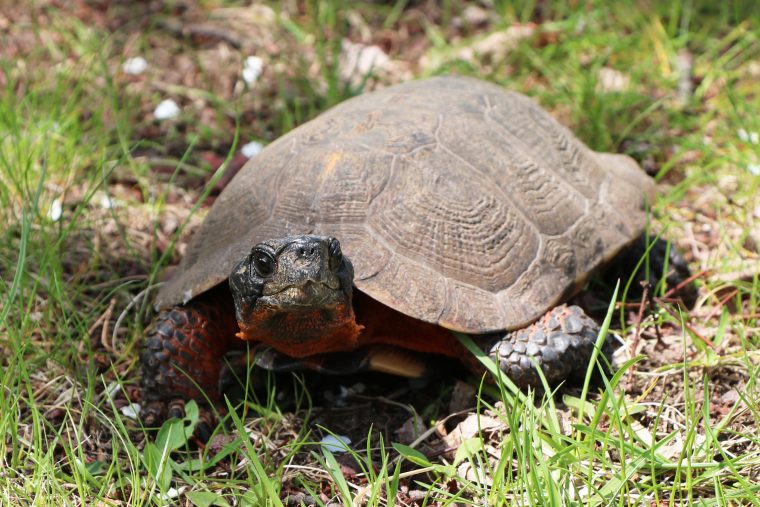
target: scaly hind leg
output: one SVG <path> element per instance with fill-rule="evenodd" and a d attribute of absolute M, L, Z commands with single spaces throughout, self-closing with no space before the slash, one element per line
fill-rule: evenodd
<path fill-rule="evenodd" d="M 631 246 L 620 253 L 605 274 L 605 278 L 613 280 L 620 278 L 624 284 L 639 265 L 639 269 L 635 274 L 637 282 L 632 283 L 629 293 L 629 297 L 639 297 L 641 293 L 641 282 L 647 282 L 651 288 L 655 288 L 664 277 L 666 291 L 673 290 L 673 296 L 681 299 L 687 308 L 692 308 L 698 296 L 696 284 L 687 282 L 691 275 L 688 265 L 675 245 L 661 238 L 648 237 L 643 233 Z"/>
<path fill-rule="evenodd" d="M 146 425 L 153 427 L 169 417 L 183 416 L 185 400 L 195 399 L 203 406 L 210 404 L 221 407 L 222 395 L 219 388 L 219 376 L 224 364 L 224 356 L 232 347 L 236 339 L 234 335 L 238 329 L 230 296 L 221 290 L 215 290 L 183 306 L 177 306 L 161 311 L 150 328 L 141 355 L 143 375 L 142 381 L 143 407 L 142 417 Z M 210 426 L 212 421 L 207 420 L 206 424 Z"/>
<path fill-rule="evenodd" d="M 580 377 L 584 375 L 588 367 L 600 327 L 577 306 L 561 305 L 551 310 L 533 324 L 506 334 L 491 347 L 489 355 L 515 384 L 521 388 L 542 386 L 541 381 L 531 359 L 535 360 L 541 368 L 546 379 L 550 385 L 558 383 L 566 379 Z"/>

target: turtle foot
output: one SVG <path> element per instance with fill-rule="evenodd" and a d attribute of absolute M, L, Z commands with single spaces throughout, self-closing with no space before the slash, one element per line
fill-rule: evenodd
<path fill-rule="evenodd" d="M 599 331 L 599 326 L 577 306 L 562 305 L 553 309 L 534 323 L 524 328 L 510 332 L 493 345 L 489 354 L 497 363 L 502 371 L 520 388 L 537 387 L 542 385 L 539 375 L 533 364 L 533 360 L 541 367 L 544 375 L 549 384 L 555 384 L 568 378 L 583 375 L 587 369 Z"/>
<path fill-rule="evenodd" d="M 225 352 L 229 349 L 230 340 L 234 337 L 234 328 L 218 305 L 199 301 L 161 311 L 150 328 L 141 353 L 142 371 L 143 422 L 148 426 L 155 427 L 169 417 L 181 416 L 184 411 L 184 400 L 195 399 L 201 405 L 220 405 L 219 377 Z"/>
<path fill-rule="evenodd" d="M 175 418 L 180 419 L 185 417 L 185 410 L 186 400 L 179 397 L 168 402 L 158 401 L 149 402 L 141 411 L 141 416 L 143 423 L 148 427 L 156 427 L 163 423 L 165 420 Z M 217 415 L 212 409 L 205 405 L 198 406 L 198 421 L 195 427 L 194 436 L 204 443 L 209 441 L 218 422 Z"/>
<path fill-rule="evenodd" d="M 661 238 L 652 238 L 643 233 L 631 247 L 620 254 L 619 260 L 615 262 L 614 266 L 619 274 L 618 278 L 626 280 L 644 257 L 648 268 L 640 267 L 636 275 L 637 280 L 647 284 L 652 288 L 656 287 L 664 277 L 666 290 L 673 290 L 673 296 L 681 299 L 687 308 L 692 308 L 696 302 L 698 294 L 697 288 L 693 282 L 688 281 L 691 275 L 688 265 L 675 245 Z M 630 296 L 641 296 L 640 283 L 634 283 L 631 287 L 633 293 L 629 292 Z"/>

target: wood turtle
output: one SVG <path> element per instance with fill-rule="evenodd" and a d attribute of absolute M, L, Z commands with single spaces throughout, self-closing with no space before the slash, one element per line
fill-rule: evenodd
<path fill-rule="evenodd" d="M 599 327 L 577 307 L 560 304 L 585 284 L 590 274 L 640 237 L 646 224 L 646 202 L 655 182 L 628 156 L 594 152 L 527 97 L 469 77 L 437 77 L 402 84 L 349 99 L 277 140 L 246 164 L 217 199 L 172 278 L 159 291 L 156 304 L 160 312 L 146 339 L 142 357 L 147 421 L 166 416 L 166 405 L 173 399 L 205 399 L 221 402 L 220 380 L 226 357 L 251 345 L 243 360 L 271 369 L 308 368 L 335 373 L 371 369 L 411 376 L 424 374 L 422 364 L 396 351 L 403 350 L 462 358 L 471 357 L 449 330 L 472 334 L 518 385 L 534 385 L 540 382 L 530 358 L 537 360 L 550 383 L 586 370 Z"/>

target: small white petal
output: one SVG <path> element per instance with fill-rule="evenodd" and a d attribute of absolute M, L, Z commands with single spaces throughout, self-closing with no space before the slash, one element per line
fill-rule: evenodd
<path fill-rule="evenodd" d="M 320 442 L 324 449 L 330 452 L 335 453 L 342 453 L 348 450 L 347 446 L 352 442 L 347 436 L 337 435 L 339 436 L 329 435 L 325 435 Z"/>
<path fill-rule="evenodd" d="M 148 62 L 143 57 L 140 56 L 128 59 L 123 63 L 122 68 L 125 73 L 133 75 L 137 75 L 141 74 L 146 70 L 148 66 Z"/>
<path fill-rule="evenodd" d="M 247 158 L 251 158 L 259 154 L 259 152 L 263 149 L 263 145 L 259 142 L 255 141 L 250 141 L 252 142 L 247 143 L 241 147 L 241 153 Z"/>
<path fill-rule="evenodd" d="M 136 403 L 132 403 L 121 408 L 121 411 L 124 416 L 131 419 L 136 420 L 138 419 L 141 408 L 140 404 Z"/>
<path fill-rule="evenodd" d="M 255 69 L 260 71 L 263 67 L 263 58 L 256 56 L 248 56 L 245 61 L 244 65 L 249 68 Z"/>
<path fill-rule="evenodd" d="M 163 496 L 162 494 L 162 500 L 168 500 L 176 498 L 179 496 L 179 492 L 176 488 L 172 487 L 171 486 Z"/>
<path fill-rule="evenodd" d="M 757 164 L 751 163 L 747 165 L 747 171 L 756 176 L 760 176 L 760 164 Z"/>
<path fill-rule="evenodd" d="M 174 101 L 170 99 L 166 99 L 159 103 L 157 107 L 155 108 L 154 113 L 155 118 L 159 120 L 164 120 L 174 118 L 180 114 L 180 109 L 178 105 Z"/>
<path fill-rule="evenodd" d="M 116 395 L 121 390 L 121 386 L 120 384 L 116 382 L 111 382 L 106 388 L 104 392 L 108 398 L 113 399 Z"/>
<path fill-rule="evenodd" d="M 615 69 L 608 67 L 602 67 L 598 73 L 598 83 L 601 90 L 605 92 L 616 92 L 624 90 L 628 85 L 630 81 L 630 77 Z"/>
<path fill-rule="evenodd" d="M 245 60 L 242 73 L 243 80 L 249 85 L 255 84 L 262 72 L 264 63 L 262 58 L 255 56 L 248 56 Z"/>
<path fill-rule="evenodd" d="M 113 207 L 113 203 L 112 199 L 108 196 L 104 194 L 102 195 L 101 195 L 99 199 L 99 206 L 105 209 L 112 209 Z"/>
<path fill-rule="evenodd" d="M 758 144 L 760 141 L 760 135 L 755 131 L 747 131 L 743 128 L 737 129 L 737 134 L 740 140 L 744 142 L 748 142 L 752 144 Z"/>
<path fill-rule="evenodd" d="M 57 221 L 61 218 L 62 214 L 62 200 L 59 196 L 59 198 L 54 199 L 51 205 L 48 213 L 49 217 L 52 221 Z"/>

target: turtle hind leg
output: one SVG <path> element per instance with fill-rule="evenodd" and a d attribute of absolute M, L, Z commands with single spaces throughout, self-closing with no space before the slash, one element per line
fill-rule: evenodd
<path fill-rule="evenodd" d="M 546 379 L 551 386 L 569 378 L 582 377 L 587 370 L 599 331 L 599 326 L 577 306 L 561 305 L 548 312 L 536 322 L 524 328 L 509 332 L 495 343 L 490 350 L 489 355 L 499 366 L 502 371 L 519 387 L 540 387 L 542 383 L 531 359 L 535 360 L 541 368 Z"/>
<path fill-rule="evenodd" d="M 181 416 L 185 400 L 195 399 L 203 405 L 207 400 L 216 405 L 220 405 L 219 375 L 223 365 L 224 355 L 230 348 L 237 330 L 231 298 L 218 291 L 213 292 L 186 305 L 169 308 L 160 312 L 149 329 L 141 354 L 142 370 L 143 421 L 149 426 L 157 425 L 169 416 Z"/>
<path fill-rule="evenodd" d="M 643 282 L 655 289 L 664 277 L 666 291 L 677 288 L 674 296 L 680 298 L 687 308 L 692 308 L 696 302 L 698 291 L 696 285 L 692 282 L 687 282 L 691 275 L 688 265 L 675 245 L 662 238 L 653 238 L 644 233 L 629 248 L 624 250 L 615 260 L 612 266 L 612 275 L 616 276 L 625 282 L 643 258 L 644 260 L 635 275 L 636 281 L 630 286 L 629 295 L 636 297 L 641 297 L 641 283 Z"/>
<path fill-rule="evenodd" d="M 650 263 L 649 278 L 648 282 L 654 287 L 664 274 L 666 289 L 677 289 L 675 296 L 679 297 L 688 308 L 693 308 L 699 295 L 695 283 L 686 281 L 691 277 L 691 272 L 685 260 L 675 244 L 670 244 L 661 238 L 657 238 L 649 253 Z M 638 241 L 643 249 L 646 245 L 646 239 L 643 235 Z"/>

